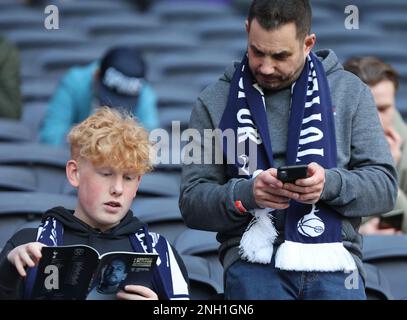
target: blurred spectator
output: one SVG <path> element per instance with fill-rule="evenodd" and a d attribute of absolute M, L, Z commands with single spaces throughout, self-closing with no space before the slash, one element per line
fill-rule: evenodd
<path fill-rule="evenodd" d="M 379 114 L 380 120 L 390 147 L 391 152 L 399 173 L 399 188 L 397 202 L 395 209 L 392 213 L 386 213 L 387 216 L 400 213 L 404 213 L 402 231 L 407 233 L 407 131 L 407 127 L 396 107 L 395 98 L 399 83 L 399 77 L 397 72 L 390 65 L 375 57 L 350 58 L 345 64 L 344 68 L 358 76 L 364 82 L 369 86 L 373 95 Z M 376 217 L 365 222 L 361 227 L 360 232 L 367 234 L 394 234 L 399 232 L 393 228 L 383 229 L 379 229 L 380 218 Z"/>
<path fill-rule="evenodd" d="M 18 49 L 10 42 L 2 36 L 0 36 L 0 118 L 12 118 L 19 119 L 21 115 L 21 104 L 20 81 L 20 61 Z"/>
<path fill-rule="evenodd" d="M 136 116 L 146 129 L 150 130 L 158 126 L 157 103 L 156 94 L 145 78 L 145 63 L 137 50 L 132 48 L 118 47 L 109 50 L 99 63 L 95 62 L 85 66 L 71 68 L 62 79 L 48 106 L 40 134 L 41 141 L 48 144 L 57 145 L 62 145 L 66 143 L 66 134 L 73 125 L 82 121 L 92 113 L 98 107 L 102 105 L 115 106 L 128 110 Z"/>

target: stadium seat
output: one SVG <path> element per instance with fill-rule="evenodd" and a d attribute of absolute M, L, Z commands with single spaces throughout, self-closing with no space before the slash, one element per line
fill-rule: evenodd
<path fill-rule="evenodd" d="M 197 20 L 212 19 L 216 19 L 216 21 L 223 19 L 229 15 L 233 14 L 232 10 L 229 6 L 217 4 L 213 4 L 209 5 L 207 3 L 203 2 L 177 1 L 173 1 L 169 6 L 167 2 L 158 2 L 153 5 L 151 9 L 151 13 L 158 15 L 163 21 L 171 23 L 190 22 L 196 22 Z"/>
<path fill-rule="evenodd" d="M 85 30 L 93 37 L 97 37 L 98 40 L 105 39 L 120 35 L 124 33 L 131 34 L 139 34 L 164 29 L 158 17 L 152 15 L 146 14 L 139 15 L 135 14 L 123 14 L 117 15 L 113 14 L 104 14 L 100 15 L 87 17 L 82 24 Z"/>
<path fill-rule="evenodd" d="M 223 269 L 217 269 L 208 263 L 204 258 L 196 256 L 185 255 L 181 255 L 187 269 L 190 282 L 190 296 L 192 300 L 218 300 L 223 298 L 223 283 L 219 283 L 216 279 L 216 274 L 223 273 Z"/>
<path fill-rule="evenodd" d="M 23 122 L 15 120 L 9 119 L 0 119 L 0 142 L 28 142 L 32 140 L 32 133 L 29 127 L 26 126 Z"/>
<path fill-rule="evenodd" d="M 391 236 L 388 235 L 384 236 L 364 236 L 363 261 L 373 265 L 379 269 L 389 284 L 391 293 L 394 299 L 407 299 L 407 235 L 399 235 Z"/>
<path fill-rule="evenodd" d="M 164 108 L 168 106 L 175 107 L 179 107 L 184 106 L 188 109 L 191 110 L 195 103 L 197 97 L 199 93 L 199 89 L 189 86 L 184 86 L 181 84 L 173 83 L 169 83 L 165 81 L 158 83 L 153 83 L 153 87 L 157 95 L 159 108 Z"/>
<path fill-rule="evenodd" d="M 14 30 L 21 29 L 25 29 L 38 30 L 44 28 L 44 17 L 30 10 L 25 10 L 21 8 L 7 9 L 0 9 L 0 30 L 5 33 Z"/>
<path fill-rule="evenodd" d="M 32 102 L 30 103 L 26 103 L 23 105 L 21 121 L 25 126 L 29 128 L 32 134 L 31 139 L 34 143 L 39 141 L 39 133 L 41 126 L 47 107 L 47 103 L 43 102 Z"/>
<path fill-rule="evenodd" d="M 22 96 L 23 104 L 33 102 L 42 102 L 46 103 L 50 98 L 54 92 L 58 82 L 53 79 L 43 79 L 37 78 L 35 79 L 27 79 L 22 82 L 21 91 Z"/>
<path fill-rule="evenodd" d="M 219 243 L 216 239 L 216 234 L 217 233 L 213 232 L 191 229 L 188 228 L 184 231 L 176 238 L 174 242 L 174 246 L 181 255 L 187 255 L 198 256 L 205 259 L 206 263 L 211 269 L 217 271 L 212 273 L 211 278 L 217 283 L 223 286 L 223 268 L 219 260 L 218 253 Z"/>
<path fill-rule="evenodd" d="M 17 231 L 23 228 L 30 227 L 37 227 L 41 219 L 41 215 L 47 210 L 53 207 L 59 206 L 63 206 L 69 209 L 75 209 L 76 203 L 76 197 L 48 193 L 26 192 L 0 192 L 0 247 L 3 247 L 6 241 Z"/>
<path fill-rule="evenodd" d="M 75 17 L 81 17 L 86 18 L 91 15 L 102 14 L 108 12 L 112 14 L 122 14 L 127 12 L 131 7 L 122 2 L 118 1 L 58 1 L 57 5 L 62 18 Z"/>
<path fill-rule="evenodd" d="M 184 54 L 169 54 L 155 59 L 154 68 L 154 72 L 164 79 L 178 79 L 181 77 L 188 77 L 192 79 L 201 74 L 213 74 L 213 79 L 223 73 L 226 67 L 230 64 L 233 57 L 229 54 L 210 53 L 204 54 L 194 54 L 190 53 Z M 169 81 L 176 84 L 176 81 Z"/>
<path fill-rule="evenodd" d="M 391 293 L 390 285 L 385 277 L 380 270 L 380 269 L 373 265 L 365 262 L 363 266 L 366 272 L 366 292 L 367 300 L 390 300 L 394 299 Z"/>
<path fill-rule="evenodd" d="M 35 175 L 37 183 L 37 191 L 41 191 L 55 193 L 62 193 L 64 185 L 66 180 L 65 169 L 66 162 L 69 158 L 69 150 L 36 143 L 0 143 L 0 164 L 29 168 Z"/>
<path fill-rule="evenodd" d="M 8 32 L 7 35 L 10 40 L 17 44 L 17 45 L 21 50 L 47 48 L 69 48 L 71 49 L 77 45 L 85 44 L 87 40 L 83 35 L 73 32 L 58 30 L 51 32 L 44 28 L 39 30 L 16 30 Z"/>
<path fill-rule="evenodd" d="M 74 50 L 56 49 L 47 50 L 45 53 L 38 58 L 38 63 L 41 71 L 47 74 L 52 74 L 55 79 L 56 76 L 60 76 L 70 68 L 74 66 L 85 65 L 97 60 L 106 50 L 105 46 L 98 45 L 91 48 L 86 47 L 78 48 Z"/>
<path fill-rule="evenodd" d="M 244 22 L 239 16 L 239 18 L 232 16 L 225 19 L 220 19 L 216 24 L 210 19 L 196 22 L 190 26 L 194 33 L 198 34 L 200 38 L 204 41 L 217 40 L 225 40 L 246 38 L 246 32 Z"/>
<path fill-rule="evenodd" d="M 176 237 L 187 228 L 182 218 L 178 205 L 178 198 L 174 197 L 153 197 L 155 198 L 141 196 L 136 198 L 131 207 L 134 214 L 142 221 L 148 224 L 150 230 L 161 234 L 166 237 L 169 242 L 173 243 Z"/>
<path fill-rule="evenodd" d="M 198 39 L 189 34 L 182 34 L 179 32 L 166 33 L 158 32 L 154 33 L 135 35 L 130 35 L 118 36 L 112 41 L 111 45 L 122 45 L 135 47 L 139 49 L 143 54 L 153 53 L 174 52 L 183 52 L 194 49 L 198 47 L 199 43 Z M 149 76 L 146 78 L 150 78 Z"/>
<path fill-rule="evenodd" d="M 4 166 L 0 165 L 0 192 L 7 191 L 31 191 L 33 192 L 37 190 L 37 184 L 35 175 L 33 171 L 27 168 L 19 167 L 8 166 Z"/>
<path fill-rule="evenodd" d="M 220 244 L 216 239 L 216 233 L 214 232 L 200 230 L 190 229 L 186 229 L 176 238 L 174 242 L 174 246 L 180 254 L 189 255 L 203 255 L 214 252 L 217 254 L 218 249 Z"/>
<path fill-rule="evenodd" d="M 183 107 L 169 107 L 165 108 L 161 108 L 159 111 L 159 117 L 160 127 L 163 128 L 167 130 L 171 130 L 173 121 L 179 121 L 180 123 L 181 130 L 184 130 L 188 128 L 189 121 L 191 112 L 192 111 L 187 108 Z"/>

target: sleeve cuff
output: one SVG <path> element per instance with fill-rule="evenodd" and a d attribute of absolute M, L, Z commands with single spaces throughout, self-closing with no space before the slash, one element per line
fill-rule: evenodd
<path fill-rule="evenodd" d="M 322 192 L 320 200 L 324 201 L 329 201 L 334 199 L 338 197 L 339 196 L 342 184 L 342 181 L 340 173 L 332 169 L 329 169 L 325 170 L 325 181 L 324 188 Z"/>
<path fill-rule="evenodd" d="M 247 211 L 259 208 L 256 202 L 255 201 L 253 193 L 253 187 L 254 179 L 241 179 L 235 184 L 234 193 L 234 197 L 233 201 L 235 202 L 240 201 L 240 202 Z M 235 209 L 240 211 L 238 208 Z"/>

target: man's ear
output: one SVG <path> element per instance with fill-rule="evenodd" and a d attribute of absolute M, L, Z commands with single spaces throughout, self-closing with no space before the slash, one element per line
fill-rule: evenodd
<path fill-rule="evenodd" d="M 310 53 L 314 46 L 316 42 L 316 36 L 315 34 L 311 34 L 307 36 L 306 37 L 304 43 L 304 53 L 306 57 L 309 53 Z"/>
<path fill-rule="evenodd" d="M 73 187 L 77 188 L 79 185 L 80 180 L 79 173 L 79 166 L 77 161 L 72 159 L 68 161 L 66 165 L 66 175 L 69 182 Z"/>
<path fill-rule="evenodd" d="M 250 29 L 250 25 L 248 20 L 246 20 L 245 23 L 246 32 L 249 33 Z"/>

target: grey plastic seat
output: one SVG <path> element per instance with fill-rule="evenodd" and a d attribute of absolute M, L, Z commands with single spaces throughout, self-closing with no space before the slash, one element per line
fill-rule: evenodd
<path fill-rule="evenodd" d="M 59 168 L 63 168 L 65 171 L 65 166 L 66 162 L 69 158 L 69 149 L 61 148 L 35 143 L 0 143 L 0 164 L 39 164 Z"/>
<path fill-rule="evenodd" d="M 163 27 L 158 17 L 154 16 L 155 15 L 143 14 L 126 14 L 115 15 L 107 14 L 88 17 L 83 21 L 82 26 L 90 35 L 103 38 L 104 39 L 108 36 L 117 36 L 124 33 L 135 33 L 137 34 L 161 30 Z"/>
<path fill-rule="evenodd" d="M 58 1 L 57 7 L 58 6 L 61 17 L 86 17 L 90 15 L 100 14 L 104 14 L 108 12 L 112 14 L 119 14 L 124 13 L 131 9 L 127 4 L 119 1 Z"/>
<path fill-rule="evenodd" d="M 217 253 L 220 243 L 216 239 L 216 232 L 205 231 L 201 230 L 191 229 L 187 229 L 177 237 L 174 242 L 174 246 L 180 254 L 191 255 L 205 255 L 209 253 Z"/>
<path fill-rule="evenodd" d="M 35 29 L 39 30 L 39 29 L 44 27 L 44 17 L 36 12 L 30 10 L 26 10 L 20 7 L 21 8 L 8 9 L 10 10 L 4 9 L 0 9 L 0 28 L 3 32 L 7 32 L 12 30 L 23 29 L 28 30 L 26 29 L 31 29 L 31 30 Z"/>
<path fill-rule="evenodd" d="M 32 134 L 31 139 L 34 143 L 39 141 L 39 133 L 41 126 L 43 120 L 47 109 L 47 102 L 30 102 L 32 103 L 27 103 L 23 105 L 21 121 L 25 126 L 29 128 Z"/>
<path fill-rule="evenodd" d="M 75 50 L 55 49 L 48 50 L 42 55 L 38 58 L 38 63 L 43 72 L 48 74 L 48 73 L 57 71 L 64 72 L 68 69 L 74 66 L 81 65 L 85 65 L 95 61 L 100 58 L 105 51 L 105 48 L 101 46 L 77 48 Z"/>
<path fill-rule="evenodd" d="M 180 234 L 187 228 L 183 221 L 178 205 L 178 197 L 149 197 L 145 198 L 137 196 L 131 207 L 134 214 L 142 221 L 148 224 L 150 230 L 163 235 L 171 243 L 173 243 L 176 237 Z"/>
<path fill-rule="evenodd" d="M 73 47 L 81 44 L 85 44 L 87 40 L 84 36 L 74 32 L 70 32 L 61 30 L 56 30 L 51 32 L 44 28 L 39 30 L 17 30 L 11 31 L 7 33 L 8 38 L 18 46 L 21 50 L 32 49 L 39 49 L 44 47 L 53 48 L 69 48 L 72 50 Z"/>
<path fill-rule="evenodd" d="M 231 63 L 232 59 L 230 54 L 215 53 L 209 54 L 190 53 L 184 54 L 169 54 L 156 59 L 154 66 L 154 71 L 160 74 L 165 79 L 172 76 L 184 76 L 186 75 L 195 76 L 201 73 L 207 73 L 211 72 L 217 75 L 223 73 L 226 67 Z"/>
<path fill-rule="evenodd" d="M 379 26 L 388 32 L 398 32 L 396 31 L 402 32 L 407 30 L 407 21 L 406 17 L 407 11 L 407 5 L 405 11 L 396 11 L 393 9 L 381 10 L 377 12 L 365 14 L 364 19 Z"/>
<path fill-rule="evenodd" d="M 119 36 L 112 41 L 111 45 L 123 45 L 135 47 L 139 49 L 143 54 L 153 53 L 174 52 L 185 52 L 186 50 L 190 50 L 198 48 L 199 42 L 197 38 L 189 34 L 182 34 L 178 32 L 168 32 L 166 33 L 158 32 L 154 33 L 135 35 L 129 35 Z"/>
<path fill-rule="evenodd" d="M 188 128 L 188 127 L 192 106 L 191 107 L 191 108 L 179 107 L 180 108 L 173 107 L 161 108 L 159 111 L 159 116 L 160 126 L 161 128 L 165 128 L 167 130 L 171 130 L 173 121 L 180 122 L 180 126 L 181 130 L 184 130 Z"/>
<path fill-rule="evenodd" d="M 374 25 L 364 28 L 349 30 L 345 29 L 343 24 L 343 20 L 341 20 L 337 23 L 333 23 L 328 25 L 321 26 L 319 29 L 315 28 L 315 32 L 317 37 L 317 42 L 319 47 L 326 47 L 330 48 L 336 46 L 344 44 L 348 45 L 359 44 L 357 45 L 363 44 L 370 45 L 370 47 L 372 43 L 377 43 L 377 41 L 383 40 L 383 34 L 381 30 L 374 27 Z"/>
<path fill-rule="evenodd" d="M 25 168 L 21 167 L 5 166 L 0 166 L 0 191 L 29 191 L 33 192 L 37 190 L 36 178 L 32 170 Z"/>
<path fill-rule="evenodd" d="M 180 174 L 173 174 L 153 171 L 143 176 L 139 187 L 138 194 L 146 196 L 178 196 L 179 194 L 180 178 Z"/>
<path fill-rule="evenodd" d="M 21 91 L 23 102 L 25 103 L 38 101 L 47 102 L 50 98 L 54 92 L 56 87 L 57 87 L 58 81 L 51 79 L 41 79 L 43 80 L 38 79 L 31 80 L 24 80 L 21 87 Z"/>
<path fill-rule="evenodd" d="M 378 268 L 387 280 L 389 284 L 392 296 L 396 299 L 407 299 L 407 235 L 397 235 L 393 236 L 364 236 L 363 261 L 372 264 Z"/>
<path fill-rule="evenodd" d="M 69 157 L 69 150 L 36 143 L 0 143 L 0 165 L 6 165 L 17 166 L 30 169 L 35 175 L 37 183 L 37 190 L 52 193 L 62 193 L 63 188 L 66 183 L 65 165 Z"/>
<path fill-rule="evenodd" d="M 211 265 L 206 259 L 197 256 L 181 255 L 187 269 L 190 282 L 190 296 L 192 300 L 210 300 L 219 299 L 222 295 L 224 291 L 223 286 L 223 271 L 222 267 Z"/>
<path fill-rule="evenodd" d="M 199 92 L 198 87 L 185 86 L 179 83 L 171 83 L 164 81 L 166 82 L 154 83 L 152 85 L 157 95 L 158 103 L 159 108 L 164 108 L 168 106 L 174 106 L 179 107 L 183 106 L 190 107 L 187 109 L 191 109 L 194 105 Z"/>
<path fill-rule="evenodd" d="M 368 263 L 364 263 L 363 266 L 365 270 L 366 274 L 366 292 L 367 300 L 392 300 L 394 299 L 391 293 L 391 289 L 389 284 L 387 280 L 380 270 L 380 269 L 373 265 Z"/>
<path fill-rule="evenodd" d="M 247 35 L 245 29 L 244 21 L 241 18 L 231 17 L 229 18 L 220 20 L 216 23 L 211 19 L 200 21 L 191 25 L 192 30 L 204 41 L 209 41 L 214 39 L 221 40 L 228 40 L 232 38 L 236 39 L 245 38 Z"/>
<path fill-rule="evenodd" d="M 71 196 L 36 192 L 0 192 L 0 247 L 3 247 L 6 241 L 17 231 L 23 228 L 30 227 L 38 227 L 43 213 L 50 208 L 58 206 L 63 206 L 68 209 L 75 210 L 76 202 L 76 198 Z"/>
<path fill-rule="evenodd" d="M 32 140 L 32 133 L 29 127 L 26 126 L 23 122 L 10 119 L 0 119 L 0 142 L 28 142 Z"/>
<path fill-rule="evenodd" d="M 176 22 L 185 21 L 194 22 L 198 20 L 211 19 L 223 19 L 229 15 L 233 14 L 231 7 L 225 5 L 217 4 L 208 4 L 204 2 L 175 1 L 170 4 L 164 1 L 162 2 L 158 2 L 153 5 L 151 9 L 151 12 L 159 16 L 162 20 L 170 22 Z"/>
<path fill-rule="evenodd" d="M 345 61 L 347 59 L 351 57 L 366 56 L 375 56 L 380 58 L 384 61 L 393 65 L 397 64 L 401 64 L 405 65 L 405 54 L 407 47 L 405 44 L 400 44 L 396 45 L 394 40 L 389 39 L 382 40 L 382 46 L 374 46 L 365 43 L 345 44 L 336 45 L 332 47 L 341 61 Z"/>

